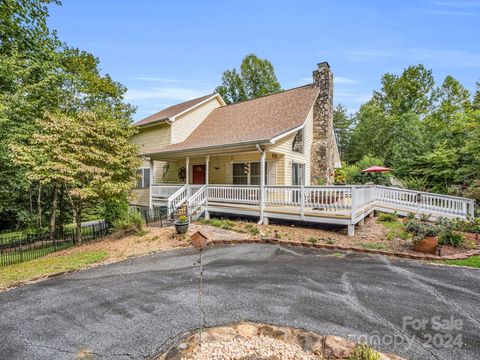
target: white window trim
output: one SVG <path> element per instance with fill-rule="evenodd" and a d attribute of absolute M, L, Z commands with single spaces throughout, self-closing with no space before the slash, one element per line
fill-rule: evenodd
<path fill-rule="evenodd" d="M 276 185 L 277 177 L 277 161 L 275 160 L 268 160 L 266 161 L 265 174 L 266 180 L 265 185 Z M 233 170 L 233 165 L 236 164 L 243 164 L 247 163 L 250 164 L 250 168 L 252 163 L 260 163 L 260 161 L 232 161 L 231 163 L 230 161 L 231 173 L 231 182 L 233 185 L 233 177 L 234 179 Z M 274 171 L 273 177 L 274 179 L 274 184 L 268 184 L 270 177 L 268 170 L 271 165 Z M 249 172 L 248 175 L 247 180 L 247 184 L 245 185 L 251 185 L 251 172 Z"/>
<path fill-rule="evenodd" d="M 141 187 L 135 187 L 138 189 L 144 189 L 149 188 L 145 186 L 145 170 L 149 170 L 150 172 L 150 167 L 139 167 L 141 168 L 136 169 L 141 171 Z M 137 179 L 137 183 L 138 185 L 138 181 Z M 148 175 L 151 176 L 151 174 Z"/>

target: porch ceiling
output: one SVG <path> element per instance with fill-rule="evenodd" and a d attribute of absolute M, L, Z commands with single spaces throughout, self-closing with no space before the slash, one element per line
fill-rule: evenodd
<path fill-rule="evenodd" d="M 245 145 L 247 146 L 228 147 L 189 151 L 176 152 L 166 153 L 150 154 L 149 157 L 152 160 L 162 161 L 169 160 L 173 160 L 184 159 L 187 157 L 200 157 L 208 155 L 213 156 L 217 156 L 233 154 L 244 153 L 254 153 L 259 154 L 258 150 L 257 150 L 255 145 Z"/>

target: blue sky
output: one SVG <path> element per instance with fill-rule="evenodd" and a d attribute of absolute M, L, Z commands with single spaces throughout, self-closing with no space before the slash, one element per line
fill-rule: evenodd
<path fill-rule="evenodd" d="M 480 80 L 480 1 L 468 0 L 338 1 L 293 1 L 167 0 L 63 0 L 63 6 L 51 6 L 50 26 L 58 31 L 59 37 L 70 45 L 91 52 L 101 60 L 101 70 L 128 87 L 127 101 L 138 107 L 135 119 L 140 119 L 169 105 L 209 93 L 219 84 L 223 70 L 239 66 L 242 58 L 252 52 L 272 62 L 282 87 L 286 89 L 310 82 L 312 72 L 319 61 L 329 61 L 335 76 L 335 102 L 345 104 L 350 111 L 355 111 L 380 85 L 380 76 L 386 72 L 400 73 L 408 65 L 422 63 L 433 71 L 438 83 L 447 75 L 453 75 L 472 91 L 476 81 Z"/>

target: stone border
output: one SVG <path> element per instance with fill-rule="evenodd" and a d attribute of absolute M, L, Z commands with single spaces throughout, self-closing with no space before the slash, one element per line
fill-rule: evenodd
<path fill-rule="evenodd" d="M 261 239 L 250 239 L 228 240 L 209 240 L 207 245 L 225 245 L 248 244 L 268 244 L 292 246 L 299 246 L 308 248 L 312 248 L 347 251 L 352 251 L 362 253 L 382 255 L 419 260 L 455 260 L 466 259 L 472 256 L 480 255 L 480 246 L 477 245 L 476 249 L 469 250 L 462 254 L 438 256 L 438 255 L 418 253 L 420 254 L 401 252 L 394 252 L 383 250 L 369 249 L 352 246 L 335 245 L 331 244 L 297 242 L 270 238 L 263 238 Z"/>
<path fill-rule="evenodd" d="M 299 328 L 293 328 L 285 326 L 277 326 L 268 324 L 252 322 L 241 322 L 223 326 L 212 327 L 203 329 L 202 336 L 204 346 L 215 343 L 220 344 L 236 340 L 242 340 L 254 339 L 260 337 L 268 337 L 287 344 L 291 344 L 299 348 L 318 359 L 340 360 L 349 358 L 359 344 L 351 340 L 341 337 L 327 334 L 322 335 Z M 157 360 L 188 360 L 195 359 L 195 355 L 199 349 L 199 335 L 197 329 L 186 334 L 163 352 L 152 359 Z M 397 355 L 389 353 L 382 353 L 375 350 L 379 355 L 381 360 L 405 360 Z M 244 359 L 254 359 L 249 356 Z"/>

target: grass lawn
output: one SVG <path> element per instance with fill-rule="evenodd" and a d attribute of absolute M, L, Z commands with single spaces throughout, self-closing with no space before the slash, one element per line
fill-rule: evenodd
<path fill-rule="evenodd" d="M 36 279 L 42 277 L 53 274 L 66 271 L 79 269 L 91 264 L 100 262 L 107 257 L 107 251 L 103 250 L 97 250 L 93 251 L 84 251 L 66 255 L 42 257 L 34 260 L 5 267 L 0 270 L 0 290 L 18 283 Z"/>
<path fill-rule="evenodd" d="M 466 259 L 458 260 L 448 260 L 444 262 L 445 264 L 454 265 L 465 266 L 477 268 L 480 268 L 480 256 L 473 256 L 471 257 Z"/>

